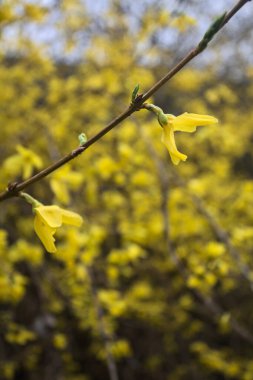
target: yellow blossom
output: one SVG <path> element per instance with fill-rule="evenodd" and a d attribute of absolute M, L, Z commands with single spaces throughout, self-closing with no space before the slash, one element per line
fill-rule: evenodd
<path fill-rule="evenodd" d="M 35 153 L 29 149 L 26 148 L 20 145 L 16 145 L 16 149 L 18 153 L 7 158 L 4 163 L 4 168 L 8 174 L 13 175 L 15 175 L 22 173 L 23 178 L 25 179 L 29 178 L 32 174 L 34 168 L 39 169 L 42 167 L 42 161 L 40 157 Z"/>
<path fill-rule="evenodd" d="M 60 350 L 64 350 L 66 348 L 67 344 L 67 340 L 65 335 L 61 333 L 58 333 L 54 335 L 53 339 L 53 343 L 56 348 Z"/>
<path fill-rule="evenodd" d="M 177 28 L 180 32 L 184 32 L 191 26 L 195 26 L 197 23 L 196 19 L 193 18 L 185 14 L 182 14 L 177 17 L 172 19 L 170 25 L 175 28 Z"/>
<path fill-rule="evenodd" d="M 58 200 L 67 205 L 70 201 L 70 197 L 69 192 L 72 189 L 77 189 L 83 181 L 83 175 L 80 173 L 73 171 L 70 166 L 65 166 L 62 167 L 62 168 L 55 172 L 53 174 L 50 181 L 50 185 L 54 193 Z"/>
<path fill-rule="evenodd" d="M 197 126 L 202 126 L 211 125 L 216 123 L 219 121 L 215 117 L 207 115 L 200 115 L 186 112 L 176 117 L 176 116 L 170 114 L 164 115 L 167 119 L 163 118 L 162 120 L 158 120 L 163 127 L 162 141 L 167 148 L 171 157 L 172 163 L 176 165 L 181 161 L 179 160 L 185 161 L 188 157 L 184 154 L 179 152 L 177 149 L 174 136 L 175 131 L 189 132 L 190 133 L 195 131 Z"/>
<path fill-rule="evenodd" d="M 56 252 L 55 241 L 54 235 L 57 229 L 63 225 L 61 224 L 67 224 L 77 226 L 79 227 L 82 223 L 83 220 L 81 216 L 76 213 L 69 211 L 63 209 L 55 205 L 47 206 L 40 204 L 34 207 L 35 216 L 34 223 L 34 228 L 39 238 L 43 244 L 46 250 L 51 253 Z"/>

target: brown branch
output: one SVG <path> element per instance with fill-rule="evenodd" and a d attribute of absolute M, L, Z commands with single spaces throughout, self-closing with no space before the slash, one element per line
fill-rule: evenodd
<path fill-rule="evenodd" d="M 162 78 L 156 83 L 143 95 L 139 95 L 133 103 L 123 112 L 98 133 L 85 143 L 43 170 L 26 180 L 21 182 L 14 182 L 9 184 L 7 189 L 4 192 L 0 193 L 0 201 L 2 201 L 12 197 L 18 196 L 18 193 L 32 184 L 37 182 L 78 156 L 109 132 L 112 129 L 118 125 L 132 114 L 141 108 L 144 102 L 148 99 L 173 77 L 187 64 L 204 50 L 217 32 L 222 29 L 227 22 L 248 2 L 252 0 L 239 0 L 237 4 L 228 12 L 212 24 L 197 46 L 193 49 L 176 65 Z"/>

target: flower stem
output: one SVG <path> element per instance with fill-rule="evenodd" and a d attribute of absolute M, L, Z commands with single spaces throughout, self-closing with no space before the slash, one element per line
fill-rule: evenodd
<path fill-rule="evenodd" d="M 42 205 L 42 203 L 37 200 L 27 193 L 23 192 L 21 192 L 20 191 L 19 196 L 25 199 L 27 203 L 31 204 L 33 208 L 37 207 Z"/>

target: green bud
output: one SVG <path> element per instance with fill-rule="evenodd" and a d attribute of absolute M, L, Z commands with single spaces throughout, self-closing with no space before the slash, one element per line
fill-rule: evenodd
<path fill-rule="evenodd" d="M 137 84 L 134 89 L 132 93 L 132 95 L 131 100 L 133 104 L 138 94 L 139 88 L 139 84 Z"/>
<path fill-rule="evenodd" d="M 227 14 L 227 11 L 220 16 L 214 20 L 214 21 L 210 26 L 204 35 L 202 39 L 199 44 L 199 48 L 202 50 L 204 50 L 208 44 L 212 39 L 214 36 L 220 29 L 223 24 L 225 18 Z"/>
<path fill-rule="evenodd" d="M 81 133 L 78 137 L 80 145 L 80 146 L 84 145 L 87 141 L 87 137 L 85 133 Z"/>

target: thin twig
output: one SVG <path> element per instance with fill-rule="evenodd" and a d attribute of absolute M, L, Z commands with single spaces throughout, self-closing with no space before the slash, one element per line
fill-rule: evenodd
<path fill-rule="evenodd" d="M 226 23 L 250 0 L 240 0 L 232 9 L 215 22 L 213 23 L 195 48 L 193 49 L 176 65 L 162 78 L 156 83 L 143 95 L 139 95 L 133 103 L 123 112 L 98 133 L 85 143 L 77 148 L 48 167 L 26 180 L 21 182 L 14 182 L 9 184 L 7 190 L 1 193 L 0 194 L 0 201 L 2 201 L 12 197 L 18 196 L 18 193 L 27 187 L 37 182 L 78 156 L 109 132 L 112 129 L 118 125 L 132 114 L 140 109 L 146 100 L 148 99 L 173 77 L 187 64 L 194 58 L 200 54 L 207 46 L 216 33 L 223 28 Z"/>

